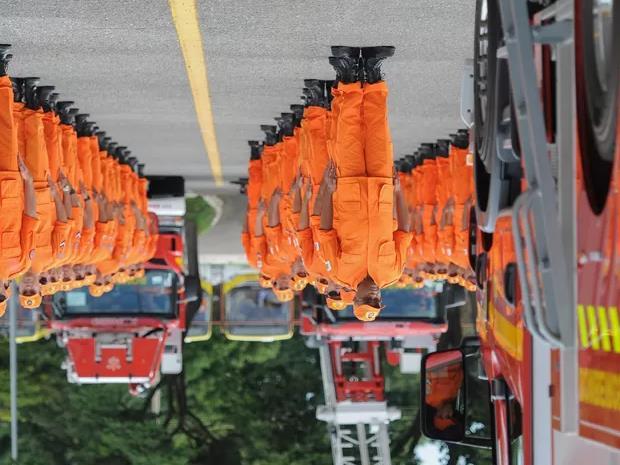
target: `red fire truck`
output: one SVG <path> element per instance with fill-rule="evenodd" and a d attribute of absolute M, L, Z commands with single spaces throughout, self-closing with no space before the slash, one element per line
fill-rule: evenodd
<path fill-rule="evenodd" d="M 155 255 L 145 266 L 145 276 L 123 284 L 117 284 L 112 291 L 98 298 L 91 297 L 86 288 L 55 294 L 50 307 L 50 327 L 56 334 L 58 344 L 66 349 L 67 357 L 64 363 L 69 382 L 80 383 L 129 383 L 135 393 L 149 387 L 159 372 L 173 374 L 182 370 L 182 339 L 188 323 L 200 305 L 201 293 L 197 267 L 196 247 L 186 243 L 185 204 L 182 178 L 158 178 L 150 178 L 149 209 L 157 213 L 159 225 L 159 241 Z"/>
<path fill-rule="evenodd" d="M 473 246 L 478 284 L 477 339 L 465 340 L 461 349 L 430 354 L 423 360 L 422 393 L 422 430 L 430 438 L 492 449 L 496 464 L 620 464 L 620 328 L 618 310 L 620 299 L 620 152 L 618 123 L 620 58 L 620 6 L 614 1 L 566 0 L 531 2 L 524 0 L 478 0 L 474 68 L 474 118 L 472 145 L 475 157 L 477 240 Z"/>
<path fill-rule="evenodd" d="M 325 404 L 317 408 L 316 418 L 327 423 L 331 441 L 334 464 L 370 463 L 368 458 L 373 457 L 374 463 L 391 464 L 389 442 L 389 423 L 400 418 L 401 410 L 387 404 L 385 396 L 385 383 L 382 365 L 382 347 L 388 364 L 399 365 L 402 373 L 419 373 L 422 354 L 428 350 L 435 350 L 439 336 L 448 329 L 446 313 L 452 307 L 459 307 L 465 303 L 465 291 L 460 287 L 429 281 L 423 289 L 403 288 L 390 288 L 382 290 L 382 299 L 385 307 L 376 321 L 367 324 L 356 319 L 351 308 L 339 311 L 330 311 L 323 303 L 322 298 L 312 294 L 310 289 L 303 298 L 306 308 L 302 310 L 300 331 L 306 338 L 306 345 L 319 349 Z"/>

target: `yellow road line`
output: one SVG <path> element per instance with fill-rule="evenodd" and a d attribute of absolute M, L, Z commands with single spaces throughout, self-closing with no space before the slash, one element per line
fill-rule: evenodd
<path fill-rule="evenodd" d="M 204 146 L 210 162 L 211 170 L 216 185 L 222 185 L 222 170 L 213 117 L 207 74 L 207 69 L 203 47 L 203 42 L 197 13 L 195 0 L 169 0 L 169 5 L 184 58 L 186 71 L 193 97 L 195 108 Z"/>
<path fill-rule="evenodd" d="M 604 351 L 609 352 L 611 351 L 610 334 L 607 318 L 607 309 L 602 306 L 598 306 L 598 311 L 599 321 L 601 329 L 601 335 L 602 347 Z"/>

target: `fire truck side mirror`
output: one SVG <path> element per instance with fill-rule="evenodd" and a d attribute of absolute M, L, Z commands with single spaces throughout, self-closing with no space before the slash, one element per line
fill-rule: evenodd
<path fill-rule="evenodd" d="M 425 356 L 422 363 L 422 371 L 421 428 L 424 435 L 432 439 L 453 442 L 461 442 L 465 436 L 465 424 L 464 353 L 459 349 L 431 353 Z"/>
<path fill-rule="evenodd" d="M 425 436 L 433 439 L 492 449 L 494 440 L 493 413 L 489 383 L 482 362 L 479 344 L 475 340 L 465 339 L 461 348 L 427 354 L 422 360 L 421 387 L 421 430 Z"/>

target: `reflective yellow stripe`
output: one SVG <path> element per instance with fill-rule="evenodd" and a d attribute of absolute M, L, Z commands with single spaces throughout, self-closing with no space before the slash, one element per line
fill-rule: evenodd
<path fill-rule="evenodd" d="M 602 346 L 603 350 L 607 352 L 611 351 L 610 334 L 609 328 L 608 326 L 606 308 L 602 306 L 598 306 L 598 314 L 601 331 L 601 338 Z"/>
<path fill-rule="evenodd" d="M 513 324 L 499 312 L 495 308 L 492 301 L 494 299 L 489 299 L 488 308 L 490 325 L 493 330 L 493 335 L 500 346 L 509 354 L 514 358 L 520 362 L 523 358 L 523 329 Z"/>
<path fill-rule="evenodd" d="M 591 345 L 592 349 L 596 350 L 600 350 L 599 330 L 596 316 L 595 307 L 591 305 L 587 305 L 587 310 L 588 322 L 590 329 L 590 335 Z"/>
<path fill-rule="evenodd" d="M 613 344 L 613 348 L 615 353 L 620 353 L 620 327 L 618 315 L 618 310 L 615 306 L 609 308 L 609 320 L 611 328 L 611 333 Z"/>
<path fill-rule="evenodd" d="M 579 330 L 580 332 L 581 344 L 584 349 L 589 347 L 589 340 L 588 329 L 586 319 L 585 309 L 583 305 L 579 304 L 577 308 L 578 312 Z"/>
<path fill-rule="evenodd" d="M 211 170 L 216 185 L 222 185 L 222 173 L 220 157 L 216 136 L 214 121 L 211 104 L 205 56 L 203 48 L 203 41 L 199 24 L 195 0 L 168 0 L 173 20 L 184 59 L 186 71 L 192 93 L 199 126 L 204 146 L 210 162 Z"/>
<path fill-rule="evenodd" d="M 609 410 L 620 411 L 620 397 L 618 393 L 620 390 L 620 375 L 617 373 L 594 369 L 579 368 L 579 398 L 580 402 L 592 405 Z"/>

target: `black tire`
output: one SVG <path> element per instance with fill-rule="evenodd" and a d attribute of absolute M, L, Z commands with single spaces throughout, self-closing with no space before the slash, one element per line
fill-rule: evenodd
<path fill-rule="evenodd" d="M 598 215 L 603 211 L 609 191 L 616 148 L 616 139 L 618 119 L 618 91 L 620 75 L 620 7 L 616 1 L 612 11 L 610 39 L 605 50 L 606 56 L 605 70 L 599 70 L 597 58 L 597 43 L 594 38 L 595 32 L 594 0 L 575 0 L 575 46 L 577 119 L 580 150 L 584 181 L 591 209 Z"/>
<path fill-rule="evenodd" d="M 175 197 L 185 197 L 185 179 L 181 176 L 148 176 L 147 178 L 149 182 L 148 194 L 148 198 Z"/>
<path fill-rule="evenodd" d="M 512 105 L 510 82 L 506 60 L 498 60 L 497 49 L 502 44 L 503 36 L 498 0 L 477 0 L 476 11 L 476 25 L 474 49 L 474 151 L 475 157 L 474 168 L 477 224 L 482 230 L 490 234 L 494 231 L 496 219 L 500 210 L 510 206 L 519 193 L 521 172 L 520 168 L 518 138 Z M 512 143 L 512 150 L 499 150 L 498 137 L 509 139 Z M 482 18 L 485 4 L 487 16 Z"/>

